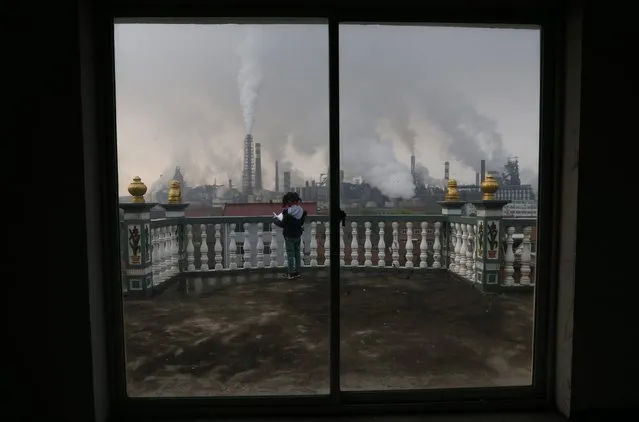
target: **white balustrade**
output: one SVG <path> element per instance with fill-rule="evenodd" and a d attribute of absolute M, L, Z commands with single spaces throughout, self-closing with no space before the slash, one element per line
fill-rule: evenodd
<path fill-rule="evenodd" d="M 406 233 L 407 237 L 405 247 L 405 267 L 410 268 L 414 267 L 413 266 L 414 255 L 413 252 L 414 247 L 412 238 L 413 232 L 413 222 L 406 222 Z"/>
<path fill-rule="evenodd" d="M 231 222 L 229 229 L 229 248 L 228 246 L 229 254 L 229 261 L 228 268 L 233 270 L 238 268 L 236 260 L 237 259 L 236 254 L 237 250 L 236 239 L 236 231 L 235 233 L 236 224 Z"/>
<path fill-rule="evenodd" d="M 270 254 L 270 268 L 274 268 L 278 266 L 277 259 L 277 249 L 278 251 L 277 242 L 277 233 L 275 224 L 271 224 L 271 231 Z"/>
<path fill-rule="evenodd" d="M 207 224 L 200 224 L 200 234 L 201 241 L 200 248 L 200 260 L 201 264 L 200 267 L 200 271 L 209 271 L 208 260 L 209 260 L 208 253 L 208 243 Z"/>
<path fill-rule="evenodd" d="M 310 267 L 318 267 L 317 254 L 317 223 L 313 221 L 310 225 L 311 226 L 310 237 L 311 235 L 310 244 Z"/>
<path fill-rule="evenodd" d="M 458 224 L 462 234 L 461 237 L 461 246 L 459 250 L 459 257 L 457 269 L 457 273 L 465 278 L 467 269 L 466 266 L 466 256 L 468 249 L 467 240 L 468 242 L 468 237 L 467 224 Z"/>
<path fill-rule="evenodd" d="M 446 268 L 474 283 L 478 234 L 477 225 L 471 219 L 464 223 L 448 223 L 445 216 L 440 220 L 415 218 L 410 222 L 404 217 L 395 220 L 390 216 L 366 219 L 359 217 L 354 221 L 350 221 L 350 258 L 345 261 L 345 240 L 343 227 L 339 226 L 339 260 L 341 266 L 387 268 L 386 257 L 388 253 L 392 262 L 391 267 L 416 268 L 423 270 Z M 184 251 L 180 250 L 182 228 L 175 223 L 151 228 L 151 269 L 154 287 L 165 282 L 181 271 L 181 253 L 184 253 L 186 264 L 184 270 L 204 272 L 258 268 L 281 268 L 286 266 L 287 255 L 281 231 L 271 224 L 270 231 L 264 231 L 266 222 L 247 223 L 237 219 L 242 230 L 235 231 L 239 224 L 220 219 L 218 224 L 212 219 L 211 223 L 196 223 L 199 228 L 199 239 L 194 239 L 194 224 L 184 224 Z M 501 259 L 503 274 L 502 286 L 533 285 L 532 226 L 519 226 L 520 233 L 515 236 L 516 228 L 508 225 L 511 221 L 507 219 L 504 223 Z M 331 240 L 330 223 L 323 219 L 309 222 L 310 229 L 300 241 L 300 258 L 304 267 L 330 267 Z M 214 229 L 214 242 L 213 250 L 209 250 L 208 235 L 209 225 Z M 199 268 L 195 268 L 195 247 L 199 243 Z M 359 227 L 363 227 L 363 242 L 359 242 Z M 393 232 L 388 234 L 385 229 L 389 224 Z M 407 228 L 405 233 L 399 230 L 400 226 Z M 419 233 L 415 233 L 414 227 L 420 227 Z M 378 233 L 372 233 L 376 224 Z M 305 244 L 310 248 L 305 254 Z M 237 253 L 241 244 L 242 253 Z M 243 237 L 237 240 L 239 232 Z"/>
<path fill-rule="evenodd" d="M 440 234 L 441 222 L 435 222 L 434 227 L 433 255 L 433 268 L 437 269 L 441 267 L 441 252 L 440 254 L 441 249 Z"/>
<path fill-rule="evenodd" d="M 378 243 L 378 267 L 386 267 L 386 262 L 385 260 L 386 256 L 386 246 L 384 237 L 385 235 L 385 222 L 379 222 L 378 225 L 379 240 Z"/>
<path fill-rule="evenodd" d="M 243 228 L 244 228 L 243 237 L 244 235 L 243 250 L 243 268 L 248 269 L 252 268 L 251 258 L 252 260 L 251 249 L 250 237 L 249 230 L 249 223 L 244 223 Z"/>
<path fill-rule="evenodd" d="M 392 252 L 392 266 L 398 268 L 399 268 L 399 253 L 398 226 L 398 222 L 392 222 L 392 237 L 393 239 L 391 248 Z"/>
<path fill-rule="evenodd" d="M 352 221 L 351 226 L 352 229 L 351 234 L 351 247 L 350 251 L 351 257 L 351 266 L 359 266 L 358 242 L 357 237 L 358 237 L 357 228 L 357 223 Z"/>
<path fill-rule="evenodd" d="M 340 260 L 340 266 L 344 266 L 345 264 L 345 250 L 344 233 L 343 226 L 340 226 L 339 232 L 340 240 L 340 250 L 339 254 Z"/>
<path fill-rule="evenodd" d="M 515 227 L 508 227 L 506 237 L 506 250 L 504 259 L 505 263 L 504 270 L 505 275 L 504 280 L 504 285 L 508 286 L 514 284 L 514 265 L 515 257 L 513 247 L 514 240 L 513 235 L 515 231 Z"/>
<path fill-rule="evenodd" d="M 372 253 L 371 232 L 371 223 L 366 221 L 364 225 L 365 227 L 365 241 L 364 246 L 365 252 L 364 256 L 365 258 L 364 267 L 372 267 Z"/>
<path fill-rule="evenodd" d="M 195 250 L 193 240 L 193 232 L 192 234 L 193 227 L 190 223 L 186 226 L 187 230 L 187 245 L 186 249 L 187 259 L 187 271 L 194 271 L 195 269 L 194 262 L 195 258 L 194 253 Z"/>
<path fill-rule="evenodd" d="M 325 224 L 324 222 L 325 232 L 324 253 L 324 266 L 329 266 L 330 264 L 330 222 L 326 222 Z"/>
<path fill-rule="evenodd" d="M 521 265 L 520 269 L 521 273 L 520 282 L 521 285 L 531 285 L 531 266 L 532 256 L 531 237 L 532 227 L 526 226 L 523 230 L 522 250 L 521 257 Z"/>
<path fill-rule="evenodd" d="M 257 223 L 257 243 L 256 247 L 257 251 L 257 268 L 264 268 L 265 264 L 264 263 L 264 253 L 263 230 L 263 223 Z"/>
<path fill-rule="evenodd" d="M 421 231 L 420 254 L 420 263 L 419 268 L 428 268 L 427 260 L 428 256 L 427 252 L 428 250 L 427 235 L 427 228 L 428 222 L 421 222 Z"/>
<path fill-rule="evenodd" d="M 216 223 L 215 228 L 215 243 L 214 247 L 215 257 L 215 270 L 219 270 L 223 269 L 223 256 L 222 258 L 223 249 L 221 241 L 221 225 Z"/>
<path fill-rule="evenodd" d="M 467 240 L 466 263 L 466 276 L 469 280 L 473 281 L 475 277 L 475 271 L 474 258 L 474 224 L 467 224 Z"/>

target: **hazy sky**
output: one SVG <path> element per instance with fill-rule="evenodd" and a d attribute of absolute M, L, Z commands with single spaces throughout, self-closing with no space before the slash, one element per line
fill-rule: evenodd
<path fill-rule="evenodd" d="M 166 184 L 176 164 L 181 166 L 189 183 L 226 183 L 231 177 L 235 186 L 241 185 L 243 139 L 249 125 L 255 141 L 262 144 L 263 183 L 267 189 L 274 186 L 274 160 L 280 160 L 280 171 L 292 170 L 294 185 L 306 179 L 316 179 L 328 169 L 328 29 L 321 25 L 194 25 L 118 24 L 115 33 L 116 94 L 120 188 L 123 195 L 132 177 L 138 175 L 150 186 L 163 174 Z M 470 28 L 351 25 L 340 27 L 340 79 L 341 165 L 347 177 L 361 176 L 390 195 L 405 195 L 410 187 L 410 154 L 413 149 L 422 172 L 426 167 L 433 178 L 443 179 L 444 161 L 450 160 L 451 176 L 472 184 L 482 158 L 487 158 L 489 169 L 500 169 L 507 156 L 519 156 L 524 183 L 537 178 L 539 137 L 540 39 L 538 30 Z"/>

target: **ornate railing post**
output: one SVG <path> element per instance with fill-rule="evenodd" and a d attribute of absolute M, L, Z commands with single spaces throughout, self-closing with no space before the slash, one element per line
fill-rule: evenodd
<path fill-rule="evenodd" d="M 166 218 L 174 220 L 177 229 L 178 249 L 178 269 L 180 273 L 184 272 L 187 268 L 186 245 L 185 217 L 185 212 L 189 205 L 182 203 L 180 182 L 177 180 L 172 180 L 169 184 L 168 203 L 159 205 L 165 210 Z"/>
<path fill-rule="evenodd" d="M 487 175 L 481 185 L 483 195 L 482 200 L 473 203 L 477 210 L 477 231 L 475 237 L 475 281 L 484 291 L 491 292 L 498 291 L 502 281 L 500 269 L 501 263 L 500 249 L 503 232 L 502 222 L 503 214 L 503 207 L 510 201 L 495 200 L 495 193 L 500 186 L 493 176 Z"/>
<path fill-rule="evenodd" d="M 137 175 L 127 189 L 132 197 L 131 203 L 119 203 L 120 208 L 124 211 L 123 219 L 124 223 L 124 234 L 127 240 L 126 247 L 125 275 L 127 280 L 126 289 L 129 296 L 146 296 L 151 295 L 153 288 L 151 225 L 150 211 L 157 203 L 146 203 L 144 197 L 148 188 Z"/>
<path fill-rule="evenodd" d="M 462 208 L 466 202 L 461 200 L 457 187 L 457 183 L 455 179 L 450 179 L 447 186 L 447 190 L 443 201 L 438 202 L 442 208 L 442 216 L 451 217 L 462 216 Z M 443 258 L 443 263 L 442 268 L 451 269 L 451 263 L 454 267 L 454 245 L 452 249 L 449 244 L 451 239 L 449 223 L 447 219 L 443 219 L 441 230 L 441 243 L 442 249 L 441 254 Z M 457 241 L 453 237 L 453 242 Z"/>

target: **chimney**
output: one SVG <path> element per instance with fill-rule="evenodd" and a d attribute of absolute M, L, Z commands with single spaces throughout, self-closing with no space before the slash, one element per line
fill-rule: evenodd
<path fill-rule="evenodd" d="M 411 175 L 415 176 L 415 156 L 413 155 L 411 155 Z"/>
<path fill-rule="evenodd" d="M 483 182 L 486 176 L 486 162 L 485 160 L 481 160 L 480 171 L 480 181 Z"/>
<path fill-rule="evenodd" d="M 275 161 L 275 192 L 279 192 L 279 165 L 278 161 Z"/>
<path fill-rule="evenodd" d="M 257 191 L 262 190 L 262 180 L 261 157 L 261 143 L 255 143 L 255 174 L 254 176 L 255 180 L 254 187 Z"/>
<path fill-rule="evenodd" d="M 449 179 L 449 162 L 447 161 L 445 163 L 444 174 L 444 178 L 447 182 Z"/>
<path fill-rule="evenodd" d="M 291 190 L 291 175 L 290 171 L 285 171 L 283 174 L 283 187 L 285 192 L 290 192 Z"/>
<path fill-rule="evenodd" d="M 478 173 L 476 173 L 475 179 L 475 183 L 476 185 L 480 185 L 480 174 Z"/>
<path fill-rule="evenodd" d="M 230 177 L 228 180 L 228 186 L 230 190 L 233 186 L 232 185 L 232 180 Z"/>

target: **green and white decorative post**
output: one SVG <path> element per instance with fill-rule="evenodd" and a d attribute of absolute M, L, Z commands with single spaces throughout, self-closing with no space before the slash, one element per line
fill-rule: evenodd
<path fill-rule="evenodd" d="M 171 226 L 175 226 L 177 231 L 178 249 L 178 272 L 182 272 L 186 270 L 186 253 L 185 230 L 185 212 L 189 205 L 182 203 L 181 190 L 180 182 L 177 180 L 172 180 L 169 184 L 168 203 L 159 205 L 165 209 L 166 218 L 175 221 Z"/>
<path fill-rule="evenodd" d="M 137 175 L 127 189 L 132 197 L 132 203 L 120 203 L 120 207 L 124 212 L 124 228 L 127 241 L 126 252 L 125 273 L 127 282 L 126 287 L 129 296 L 147 296 L 151 294 L 153 286 L 151 230 L 150 223 L 150 211 L 157 203 L 147 203 L 144 198 L 147 188 Z"/>
<path fill-rule="evenodd" d="M 509 201 L 495 199 L 495 192 L 499 189 L 499 184 L 493 176 L 487 175 L 481 185 L 483 195 L 482 200 L 473 203 L 477 210 L 477 221 L 475 247 L 475 279 L 476 285 L 486 292 L 495 292 L 499 290 L 502 283 L 501 266 L 501 239 L 503 231 L 502 223 L 503 215 L 503 208 Z"/>
<path fill-rule="evenodd" d="M 455 228 L 454 224 L 444 218 L 441 230 L 442 241 L 441 239 L 442 255 L 444 262 L 442 268 L 446 268 L 450 271 L 454 271 L 455 255 Z M 457 187 L 457 183 L 455 179 L 449 179 L 447 186 L 447 190 L 443 201 L 438 202 L 442 208 L 442 215 L 448 217 L 460 217 L 462 214 L 462 209 L 466 202 L 461 200 Z"/>

